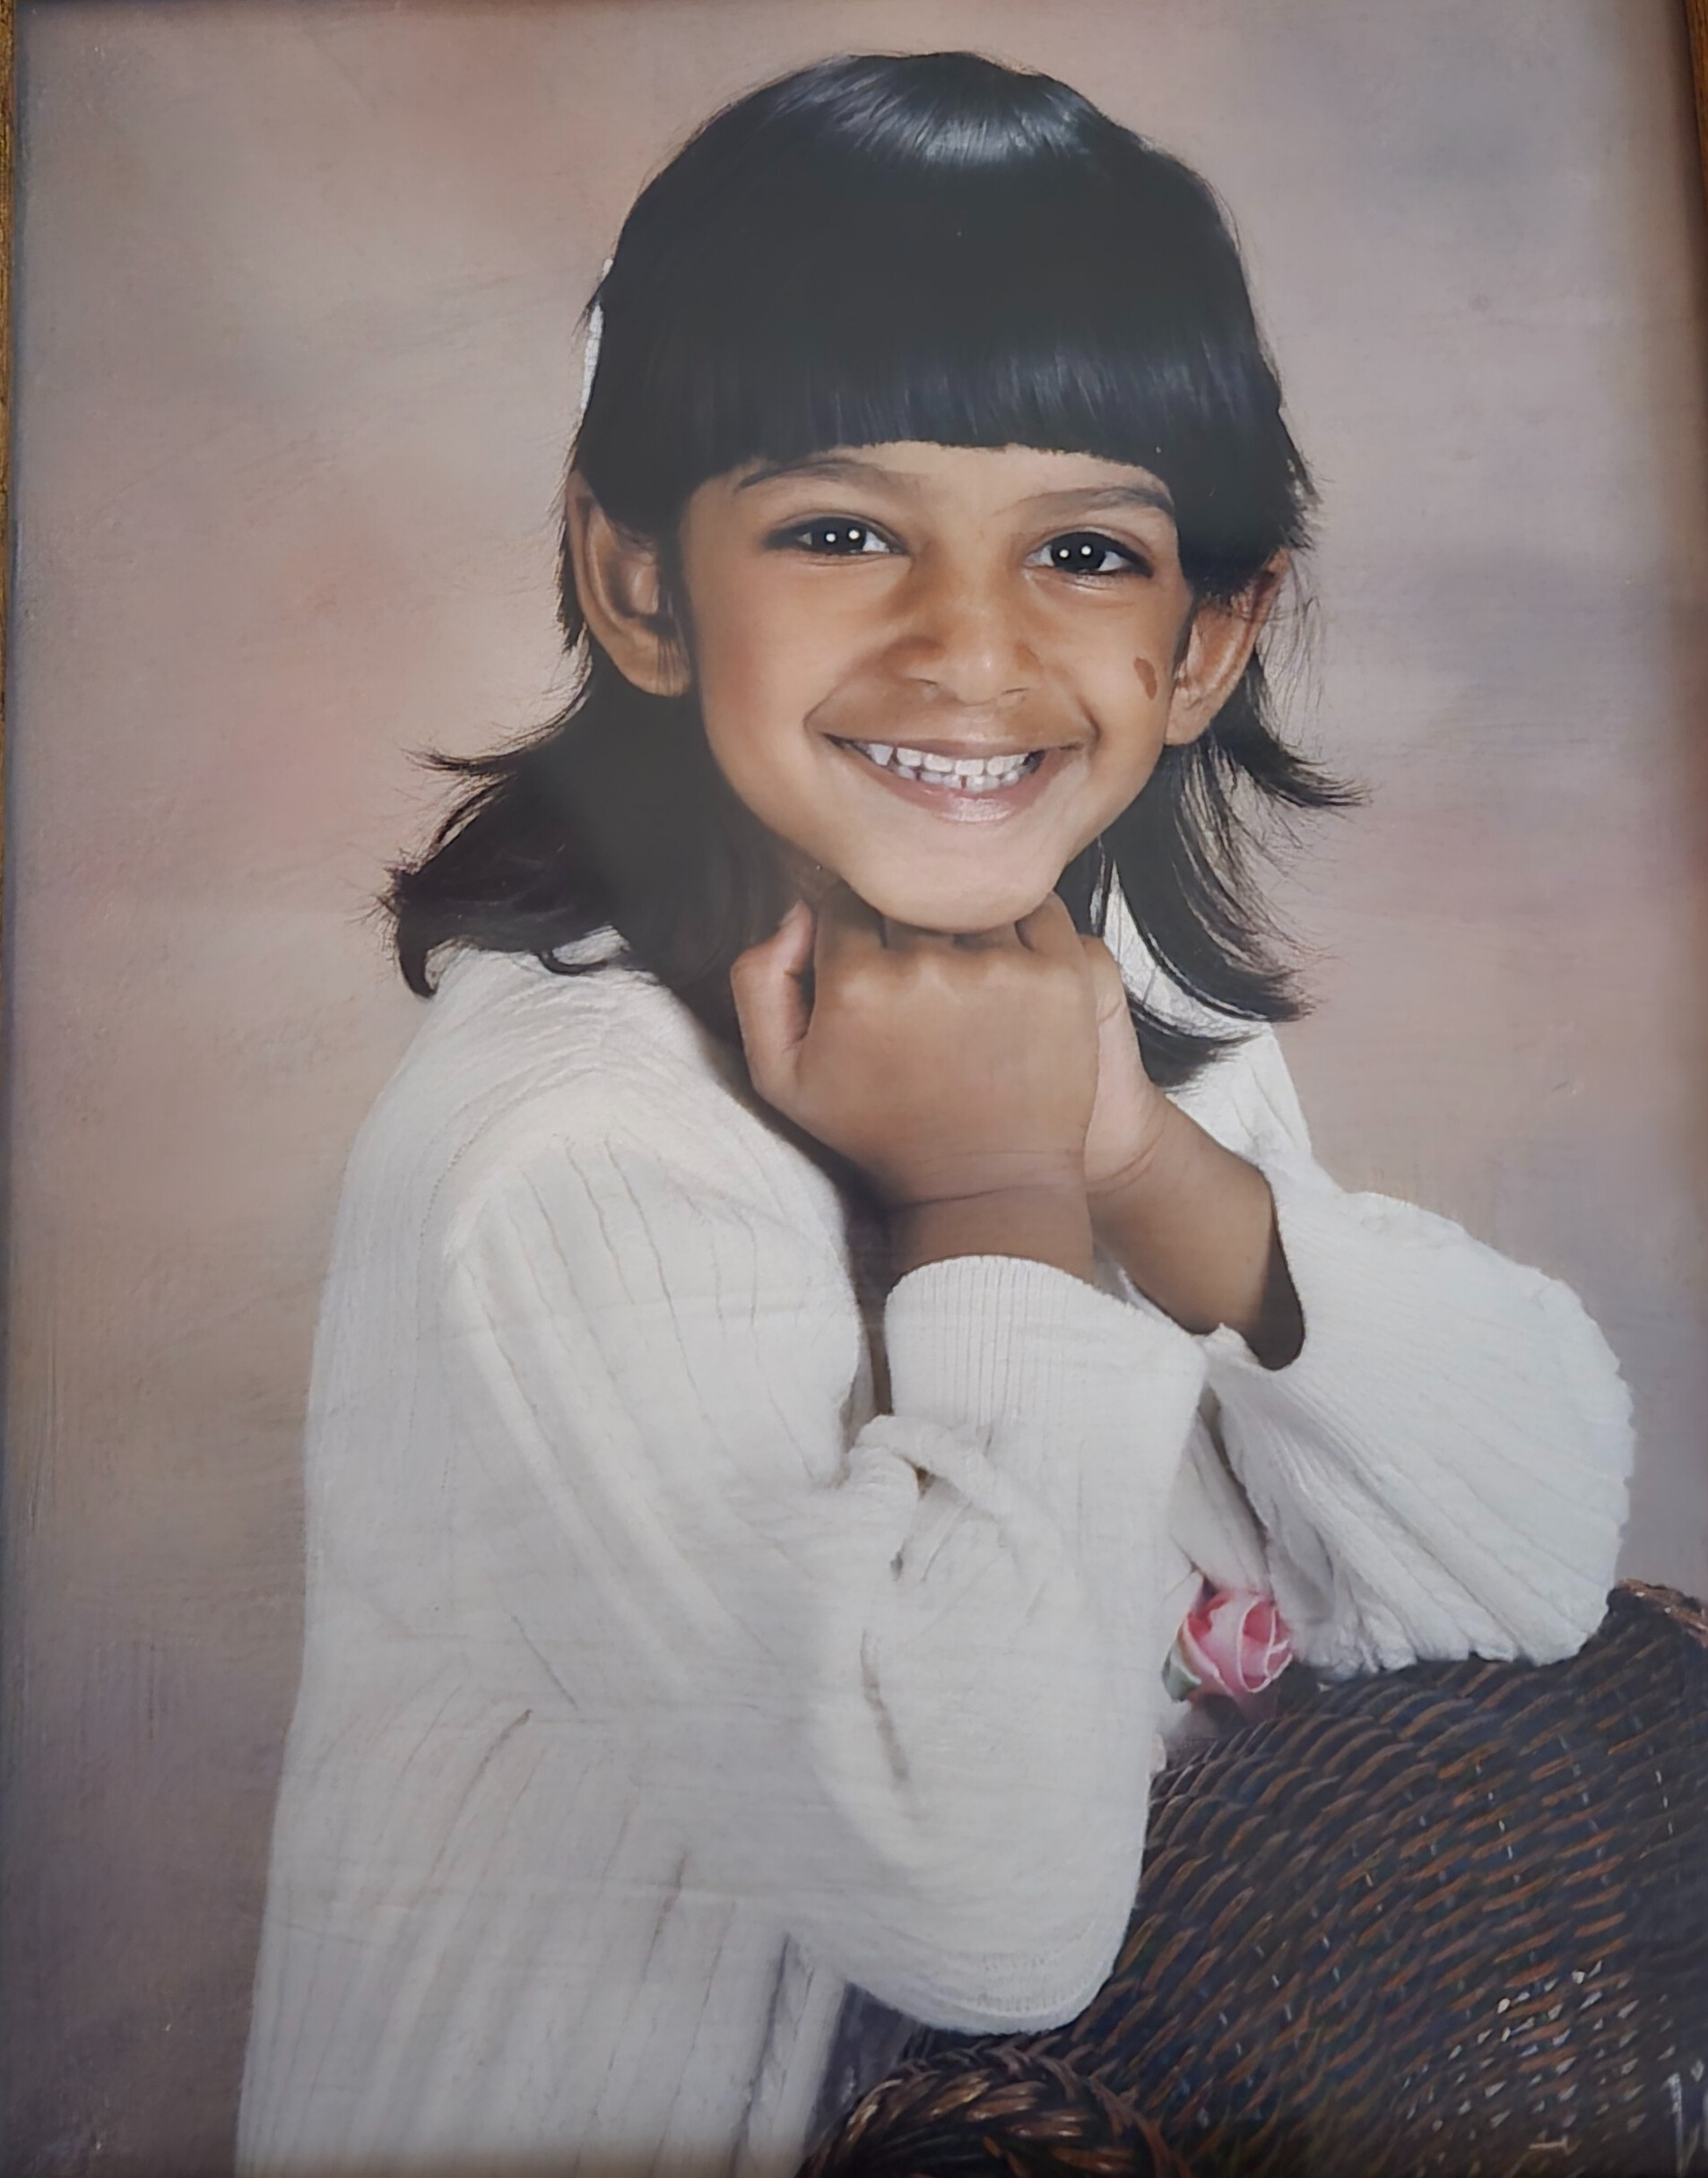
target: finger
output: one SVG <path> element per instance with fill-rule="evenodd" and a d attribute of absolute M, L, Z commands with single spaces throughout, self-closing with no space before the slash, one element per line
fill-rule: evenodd
<path fill-rule="evenodd" d="M 1089 968 L 1097 1000 L 1099 1020 L 1129 1015 L 1130 1011 L 1126 985 L 1120 965 L 1105 941 L 1096 936 L 1081 936 L 1079 942 Z"/>
<path fill-rule="evenodd" d="M 793 1078 L 800 1046 L 807 1032 L 811 1011 L 802 981 L 813 960 L 816 916 L 804 901 L 795 901 L 771 938 L 743 951 L 731 966 L 730 984 L 750 1075 L 762 1094 L 776 1102 L 772 1090 L 784 1088 Z"/>
<path fill-rule="evenodd" d="M 962 934 L 955 941 L 963 949 L 972 950 L 1027 950 L 1016 924 L 1009 923 L 988 929 Z"/>
<path fill-rule="evenodd" d="M 928 949 L 956 950 L 965 942 L 958 934 L 912 924 L 886 916 L 882 921 L 886 949 L 898 951 Z"/>
<path fill-rule="evenodd" d="M 928 947 L 960 950 L 1017 950 L 1023 944 L 1012 922 L 970 932 L 948 931 L 912 924 L 887 917 L 885 925 L 888 941 L 895 950 Z"/>
<path fill-rule="evenodd" d="M 1018 921 L 1016 927 L 1021 941 L 1030 950 L 1063 960 L 1081 961 L 1080 937 L 1070 912 L 1059 894 L 1052 890 L 1037 907 Z"/>

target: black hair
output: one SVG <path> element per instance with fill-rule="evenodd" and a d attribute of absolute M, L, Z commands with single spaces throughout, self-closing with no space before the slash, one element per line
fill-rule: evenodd
<path fill-rule="evenodd" d="M 1303 547 L 1314 491 L 1290 433 L 1229 227 L 1206 183 L 1058 81 L 967 52 L 832 57 L 767 84 L 718 112 L 648 184 L 634 204 L 597 292 L 602 343 L 571 462 L 614 523 L 669 547 L 696 487 L 756 460 L 785 462 L 833 447 L 906 440 L 1083 452 L 1146 468 L 1172 492 L 1183 570 L 1196 596 L 1231 603 L 1249 592 L 1275 555 Z M 425 995 L 430 955 L 446 943 L 526 952 L 570 973 L 559 950 L 604 923 L 617 927 L 624 959 L 659 977 L 721 1037 L 739 1042 L 727 976 L 734 956 L 771 932 L 792 898 L 770 843 L 712 759 L 694 698 L 647 695 L 627 681 L 585 628 L 566 544 L 560 558 L 560 619 L 579 676 L 568 708 L 525 744 L 473 759 L 433 759 L 465 788 L 421 858 L 394 870 L 387 898 L 404 976 Z M 1062 873 L 1056 888 L 1082 933 L 1103 933 L 1110 883 L 1118 880 L 1149 950 L 1176 985 L 1231 1023 L 1292 1019 L 1303 1009 L 1252 876 L 1259 839 L 1240 790 L 1277 810 L 1332 808 L 1356 797 L 1279 738 L 1258 655 L 1209 731 L 1190 745 L 1166 748 L 1142 793 Z M 1133 1022 L 1152 1077 L 1176 1087 L 1230 1042 L 1132 998 Z"/>

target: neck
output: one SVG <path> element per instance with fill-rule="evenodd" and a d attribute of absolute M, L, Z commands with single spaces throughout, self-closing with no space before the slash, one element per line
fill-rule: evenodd
<path fill-rule="evenodd" d="M 816 908 L 838 880 L 835 872 L 828 870 L 791 843 L 780 840 L 776 842 L 777 862 L 785 884 L 793 894 Z"/>

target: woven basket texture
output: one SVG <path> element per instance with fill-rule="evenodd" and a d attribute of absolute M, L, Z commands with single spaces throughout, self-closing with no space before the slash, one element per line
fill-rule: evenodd
<path fill-rule="evenodd" d="M 815 2150 L 801 2178 L 942 2178 L 967 2172 L 1153 2178 L 1679 2178 L 1708 2171 L 1708 1611 L 1673 1591 L 1629 1583 L 1614 1592 L 1603 1627 L 1575 1659 L 1546 1668 L 1469 1660 L 1296 1691 L 1279 1715 L 1232 1731 L 1157 1781 L 1139 1905 L 1112 1975 L 1084 2014 L 1048 2032 L 993 2037 L 920 2030 L 894 2070 Z"/>

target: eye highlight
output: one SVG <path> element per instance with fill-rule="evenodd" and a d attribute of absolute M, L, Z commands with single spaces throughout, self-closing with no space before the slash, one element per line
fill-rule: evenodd
<path fill-rule="evenodd" d="M 1119 543 L 1101 533 L 1087 530 L 1068 533 L 1049 541 L 1033 559 L 1058 571 L 1071 575 L 1101 577 L 1133 573 L 1148 576 L 1154 571 L 1149 560 L 1132 547 Z"/>
<path fill-rule="evenodd" d="M 871 525 L 849 517 L 829 516 L 794 525 L 777 534 L 776 543 L 802 550 L 815 556 L 848 558 L 890 551 L 891 546 Z"/>

